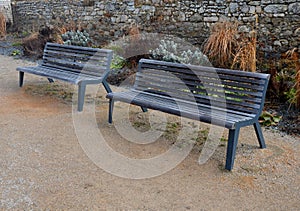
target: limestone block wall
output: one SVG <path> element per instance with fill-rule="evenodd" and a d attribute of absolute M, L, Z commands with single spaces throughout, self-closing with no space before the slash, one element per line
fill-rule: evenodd
<path fill-rule="evenodd" d="M 39 29 L 41 26 L 55 24 L 62 25 L 73 22 L 85 28 L 96 42 L 100 45 L 128 34 L 130 28 L 135 25 L 138 25 L 141 31 L 162 33 L 169 34 L 185 38 L 193 44 L 200 44 L 206 39 L 209 34 L 209 27 L 214 23 L 222 19 L 237 20 L 242 23 L 240 31 L 250 32 L 257 23 L 259 47 L 265 51 L 277 51 L 282 52 L 295 47 L 300 48 L 300 4 L 299 0 L 258 0 L 254 1 L 246 0 L 217 0 L 213 1 L 203 0 L 111 0 L 62 0 L 58 1 L 50 0 L 32 0 L 30 1 L 13 1 L 14 20 L 16 28 L 20 31 L 31 31 Z"/>

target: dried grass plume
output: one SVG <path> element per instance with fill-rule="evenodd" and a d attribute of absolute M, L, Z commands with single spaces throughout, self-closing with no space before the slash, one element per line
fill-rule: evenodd
<path fill-rule="evenodd" d="M 0 14 L 0 38 L 5 38 L 6 34 L 6 19 L 3 13 L 1 11 Z"/>

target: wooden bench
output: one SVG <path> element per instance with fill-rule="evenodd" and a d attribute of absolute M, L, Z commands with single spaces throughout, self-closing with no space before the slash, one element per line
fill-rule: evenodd
<path fill-rule="evenodd" d="M 112 92 L 107 94 L 110 103 L 109 108 L 109 123 L 112 123 L 112 117 L 114 101 L 120 101 L 128 103 L 146 108 L 157 110 L 168 113 L 224 127 L 229 129 L 226 163 L 225 168 L 229 170 L 233 168 L 234 161 L 240 128 L 249 125 L 253 125 L 259 142 L 260 148 L 266 148 L 261 128 L 258 121 L 264 105 L 264 101 L 270 75 L 268 74 L 256 73 L 210 67 L 197 66 L 150 60 L 142 59 L 139 63 L 134 84 L 131 90 L 120 92 Z"/>
<path fill-rule="evenodd" d="M 30 67 L 18 67 L 16 71 L 19 71 L 19 86 L 22 87 L 24 78 L 24 72 L 46 77 L 48 78 L 49 82 L 53 82 L 53 79 L 57 79 L 78 85 L 78 112 L 83 110 L 84 99 L 86 87 L 87 84 L 103 84 L 107 92 L 112 92 L 108 84 L 105 79 L 109 74 L 113 51 L 111 50 L 65 45 L 53 43 L 47 43 L 44 49 L 42 62 L 39 65 Z"/>

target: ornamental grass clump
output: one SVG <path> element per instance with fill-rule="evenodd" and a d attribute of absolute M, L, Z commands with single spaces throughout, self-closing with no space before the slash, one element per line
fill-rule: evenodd
<path fill-rule="evenodd" d="M 211 30 L 210 35 L 206 41 L 204 47 L 203 51 L 214 65 L 217 66 L 225 68 L 231 67 L 232 63 L 235 54 L 235 50 L 239 47 L 238 42 L 237 36 L 238 32 L 238 22 L 234 22 L 224 21 L 222 22 L 218 22 L 212 26 Z"/>
<path fill-rule="evenodd" d="M 235 21 L 235 22 L 226 21 L 218 22 L 212 26 L 210 35 L 204 44 L 203 51 L 208 57 L 214 66 L 225 68 L 240 69 L 245 71 L 249 71 L 256 72 L 256 49 L 257 43 L 256 28 L 258 24 L 258 20 L 256 18 L 255 27 L 250 33 L 244 33 L 239 31 L 239 23 Z"/>
<path fill-rule="evenodd" d="M 2 38 L 6 36 L 6 19 L 3 13 L 1 11 L 0 14 L 0 38 Z"/>
<path fill-rule="evenodd" d="M 239 47 L 237 51 L 234 56 L 231 67 L 231 69 L 240 69 L 246 71 L 256 72 L 256 38 L 254 37 L 251 38 L 246 40 L 246 39 L 240 43 L 239 42 Z"/>
<path fill-rule="evenodd" d="M 294 72 L 294 84 L 289 90 L 289 91 L 285 93 L 288 95 L 288 101 L 290 102 L 290 106 L 294 106 L 299 109 L 300 107 L 300 53 L 296 51 L 299 49 L 295 48 L 291 50 L 290 50 L 285 53 L 285 57 L 286 55 L 288 60 L 289 59 L 291 63 L 292 61 Z"/>

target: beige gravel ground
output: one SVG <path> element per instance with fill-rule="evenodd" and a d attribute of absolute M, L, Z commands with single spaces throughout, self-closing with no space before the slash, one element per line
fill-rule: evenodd
<path fill-rule="evenodd" d="M 31 65 L 30 62 L 18 60 L 0 55 L 0 166 L 0 210 L 157 210 L 300 210 L 300 157 L 299 153 L 300 145 L 300 138 L 288 136 L 269 130 L 263 131 L 268 149 L 260 150 L 252 127 L 242 129 L 240 136 L 235 165 L 232 172 L 224 171 L 226 143 L 221 144 L 206 164 L 198 165 L 199 150 L 196 146 L 186 159 L 169 172 L 153 178 L 137 180 L 121 178 L 106 172 L 91 161 L 80 145 L 76 135 L 73 123 L 72 104 L 66 100 L 33 89 L 43 86 L 49 86 L 46 79 L 26 74 L 25 85 L 22 89 L 18 87 L 18 76 L 15 70 L 17 66 Z M 156 155 L 170 145 L 170 141 L 159 140 L 149 146 L 141 146 L 126 141 L 118 134 L 113 126 L 107 124 L 107 101 L 102 96 L 96 110 L 97 126 L 115 150 L 132 157 L 144 157 Z M 68 84 L 58 83 L 62 90 L 72 88 Z M 115 114 L 118 117 L 117 110 Z"/>

